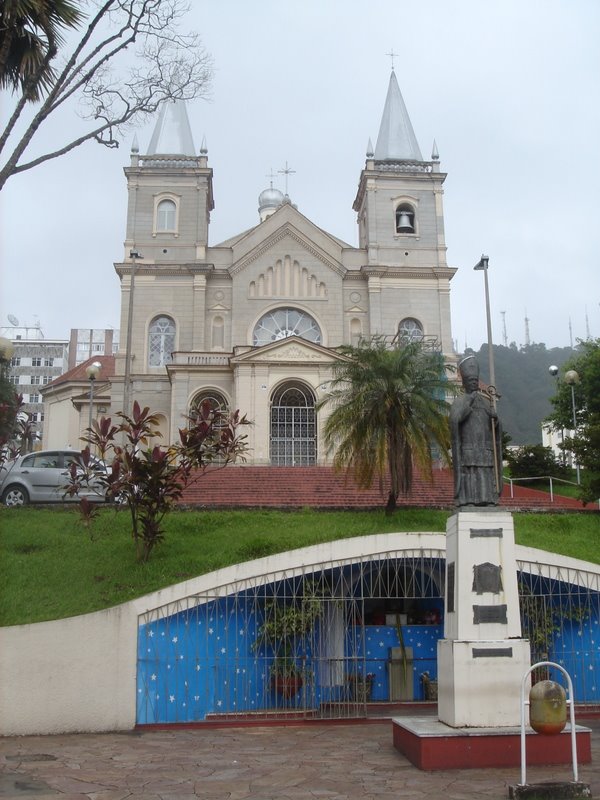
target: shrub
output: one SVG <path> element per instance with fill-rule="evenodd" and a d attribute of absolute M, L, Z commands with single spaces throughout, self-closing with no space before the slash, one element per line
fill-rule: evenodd
<path fill-rule="evenodd" d="M 506 456 L 512 478 L 531 478 L 551 476 L 557 478 L 570 478 L 570 469 L 566 467 L 556 459 L 551 448 L 540 445 L 530 445 L 507 451 Z"/>

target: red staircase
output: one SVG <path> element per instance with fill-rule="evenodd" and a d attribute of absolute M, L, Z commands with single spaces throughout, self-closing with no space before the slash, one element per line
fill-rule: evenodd
<path fill-rule="evenodd" d="M 349 478 L 327 466 L 294 467 L 249 466 L 229 466 L 223 469 L 209 472 L 202 476 L 185 491 L 181 503 L 188 506 L 215 508 L 263 507 L 276 508 L 366 509 L 382 508 L 386 503 L 388 486 L 386 481 L 382 493 L 377 485 L 367 490 L 359 490 Z M 410 495 L 398 499 L 398 507 L 453 508 L 453 482 L 451 470 L 438 468 L 433 474 L 433 483 L 416 476 Z M 511 499 L 509 486 L 504 487 L 501 505 L 510 509 L 545 510 L 585 510 L 579 501 L 555 495 L 552 503 L 549 494 L 515 485 Z M 596 510 L 595 506 L 588 506 L 586 510 Z"/>

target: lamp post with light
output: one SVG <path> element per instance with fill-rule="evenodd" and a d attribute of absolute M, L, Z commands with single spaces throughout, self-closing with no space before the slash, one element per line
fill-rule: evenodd
<path fill-rule="evenodd" d="M 484 283 L 486 312 L 488 347 L 489 377 L 489 382 L 488 391 L 493 412 L 496 410 L 496 400 L 498 396 L 495 379 L 495 372 L 493 346 L 490 302 L 488 276 L 489 257 L 482 254 L 478 263 L 474 266 L 474 270 L 484 272 Z M 497 449 L 502 446 L 501 442 L 496 442 L 496 431 L 492 422 L 492 440 L 494 452 L 494 464 L 498 465 Z M 501 487 L 501 477 L 496 466 L 495 470 L 496 486 L 498 493 L 500 493 Z"/>
<path fill-rule="evenodd" d="M 131 265 L 129 295 L 127 328 L 126 333 L 126 345 L 124 385 L 123 412 L 128 415 L 130 411 L 131 393 L 131 380 L 132 342 L 133 322 L 134 300 L 135 283 L 137 260 L 144 257 L 136 250 L 130 250 Z"/>
<path fill-rule="evenodd" d="M 474 266 L 474 270 L 484 272 L 484 283 L 486 310 L 488 350 L 490 385 L 496 388 L 492 335 L 491 315 L 488 276 L 489 257 L 482 254 L 479 262 Z"/>
<path fill-rule="evenodd" d="M 565 374 L 564 379 L 571 389 L 572 410 L 573 424 L 573 430 L 575 435 L 577 426 L 575 396 L 574 388 L 577 383 L 579 383 L 579 374 L 574 370 L 568 370 Z M 580 469 L 578 461 L 575 460 L 577 485 L 580 485 Z"/>
<path fill-rule="evenodd" d="M 551 365 L 548 369 L 550 375 L 555 378 L 556 384 L 556 392 L 558 395 L 559 385 L 559 367 L 555 365 Z M 563 448 L 561 451 L 561 461 L 564 467 L 566 463 L 566 453 Z M 560 436 L 561 444 L 565 443 L 564 442 L 564 426 L 561 426 L 560 432 Z"/>
<path fill-rule="evenodd" d="M 102 365 L 100 362 L 96 361 L 88 365 L 85 371 L 90 383 L 89 402 L 89 430 L 92 426 L 93 407 L 94 389 L 94 383 L 100 372 Z"/>

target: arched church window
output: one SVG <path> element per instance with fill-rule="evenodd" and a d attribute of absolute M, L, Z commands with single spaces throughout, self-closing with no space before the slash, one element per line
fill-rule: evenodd
<path fill-rule="evenodd" d="M 213 432 L 217 432 L 227 426 L 229 414 L 229 406 L 227 400 L 220 392 L 213 390 L 206 390 L 199 393 L 194 397 L 190 405 L 189 417 L 195 421 L 198 415 L 199 410 L 204 406 L 205 414 L 207 409 L 212 412 L 218 412 L 222 415 L 214 421 Z M 223 457 L 217 456 L 214 462 L 221 463 L 225 460 Z"/>
<path fill-rule="evenodd" d="M 205 403 L 208 403 L 211 410 L 218 411 L 224 415 L 228 414 L 229 408 L 227 400 L 220 392 L 213 390 L 206 390 L 195 395 L 190 405 L 190 417 L 194 417 L 197 413 L 198 409 Z"/>
<path fill-rule="evenodd" d="M 397 233 L 406 234 L 413 234 L 416 232 L 415 221 L 415 209 L 410 203 L 400 203 L 396 209 L 395 224 Z"/>
<path fill-rule="evenodd" d="M 172 358 L 172 353 L 175 348 L 175 337 L 176 329 L 174 321 L 169 316 L 160 316 L 153 319 L 149 327 L 148 350 L 148 364 L 150 367 L 157 366 L 162 366 L 171 362 Z"/>
<path fill-rule="evenodd" d="M 298 309 L 292 308 L 280 308 L 265 314 L 256 325 L 253 332 L 253 342 L 254 346 L 261 346 L 279 340 L 293 336 L 297 336 L 319 344 L 322 340 L 320 327 L 310 315 Z"/>
<path fill-rule="evenodd" d="M 298 382 L 289 382 L 278 388 L 272 397 L 271 412 L 271 463 L 276 466 L 304 466 L 316 464 L 316 418 L 314 394 L 310 388 Z"/>
<path fill-rule="evenodd" d="M 163 199 L 158 204 L 156 214 L 156 230 L 159 232 L 171 232 L 176 231 L 176 225 L 177 207 L 175 202 L 170 199 Z"/>
<path fill-rule="evenodd" d="M 399 323 L 398 330 L 398 339 L 403 342 L 408 342 L 421 341 L 424 336 L 424 331 L 420 322 L 413 318 L 405 318 Z"/>

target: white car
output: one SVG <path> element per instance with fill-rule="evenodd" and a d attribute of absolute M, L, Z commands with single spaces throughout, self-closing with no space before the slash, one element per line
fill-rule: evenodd
<path fill-rule="evenodd" d="M 100 484 L 82 489 L 78 495 L 72 496 L 65 494 L 65 488 L 69 480 L 69 467 L 74 458 L 81 454 L 77 451 L 42 451 L 26 454 L 6 463 L 0 472 L 0 501 L 7 506 L 20 506 L 32 503 L 42 503 L 78 501 L 83 497 L 99 502 L 105 502 L 105 488 Z M 101 461 L 97 461 L 99 470 L 106 469 Z"/>

